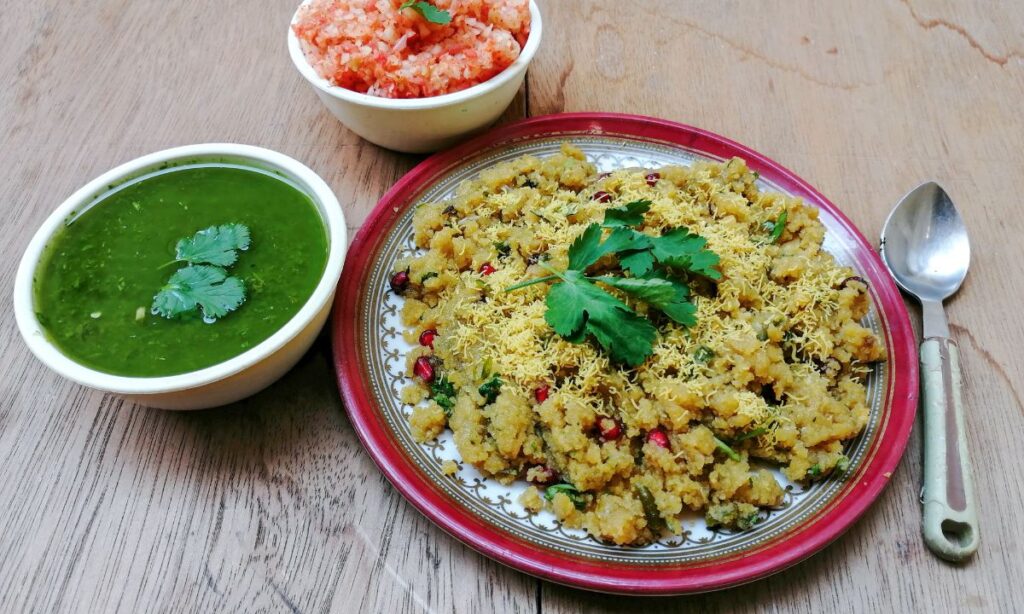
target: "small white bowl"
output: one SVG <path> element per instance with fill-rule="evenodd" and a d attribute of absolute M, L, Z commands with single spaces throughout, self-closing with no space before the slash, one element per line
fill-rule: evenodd
<path fill-rule="evenodd" d="M 46 220 L 31 240 L 18 268 L 13 297 L 17 324 L 29 348 L 45 365 L 66 378 L 95 389 L 116 394 L 143 405 L 168 409 L 200 409 L 224 405 L 252 395 L 275 381 L 291 368 L 312 344 L 328 316 L 348 246 L 345 218 L 339 203 L 329 186 L 308 167 L 288 156 L 262 148 L 235 144 L 200 144 L 169 149 L 141 157 L 110 170 L 82 187 L 61 204 Z M 192 162 L 231 162 L 281 174 L 305 192 L 316 205 L 325 226 L 329 247 L 327 262 L 322 278 L 305 304 L 283 327 L 258 345 L 227 361 L 192 372 L 164 377 L 125 377 L 98 371 L 79 364 L 61 352 L 47 337 L 37 318 L 34 307 L 33 278 L 42 253 L 53 235 L 69 217 L 96 203 L 98 198 L 113 185 L 147 174 L 167 164 L 186 164 Z"/>
<path fill-rule="evenodd" d="M 485 82 L 451 94 L 417 99 L 393 99 L 367 95 L 336 86 L 319 76 L 306 59 L 298 39 L 290 25 L 288 29 L 288 47 L 292 61 L 332 114 L 351 130 L 365 139 L 388 149 L 412 153 L 432 152 L 447 147 L 485 128 L 495 122 L 509 105 L 522 84 L 528 66 L 539 46 L 542 34 L 542 22 L 540 10 L 534 0 L 530 0 L 531 28 L 528 38 L 518 58 L 502 72 Z"/>

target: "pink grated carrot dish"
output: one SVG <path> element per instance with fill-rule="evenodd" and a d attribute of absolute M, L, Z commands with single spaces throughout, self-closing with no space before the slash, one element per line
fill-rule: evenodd
<path fill-rule="evenodd" d="M 423 98 L 451 93 L 485 82 L 501 72 L 517 59 L 530 32 L 530 13 L 528 0 L 431 0 L 434 6 L 449 13 L 452 20 L 447 24 L 431 23 L 413 8 L 399 9 L 404 0 L 313 0 L 300 8 L 292 27 L 300 42 L 306 58 L 318 74 L 336 86 L 371 95 L 390 98 Z"/>

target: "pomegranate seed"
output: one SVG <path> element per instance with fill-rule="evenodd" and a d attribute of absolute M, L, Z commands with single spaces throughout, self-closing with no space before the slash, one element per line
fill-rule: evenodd
<path fill-rule="evenodd" d="M 619 438 L 621 434 L 621 428 L 618 422 L 611 418 L 603 417 L 599 419 L 598 424 L 601 438 L 606 441 L 615 440 Z"/>
<path fill-rule="evenodd" d="M 398 294 L 402 294 L 408 287 L 410 278 L 408 270 L 396 272 L 390 279 L 389 284 L 392 290 L 393 291 Z"/>
<path fill-rule="evenodd" d="M 542 403 L 548 399 L 550 390 L 548 384 L 544 384 L 535 389 L 534 393 L 535 399 L 538 403 Z"/>
<path fill-rule="evenodd" d="M 592 199 L 602 203 L 606 203 L 612 200 L 612 195 L 605 191 L 597 191 L 592 197 Z"/>
<path fill-rule="evenodd" d="M 431 383 L 434 379 L 435 374 L 434 367 L 429 358 L 425 356 L 418 357 L 414 364 L 413 371 L 416 376 L 420 378 L 426 383 Z"/>
<path fill-rule="evenodd" d="M 648 432 L 646 441 L 651 442 L 660 447 L 665 449 L 669 449 L 669 442 L 667 434 L 660 428 L 658 428 Z"/>
<path fill-rule="evenodd" d="M 534 470 L 530 472 L 530 476 L 527 480 L 539 485 L 549 485 L 556 482 L 558 478 L 557 472 L 549 466 L 543 466 L 539 465 L 534 467 Z"/>
<path fill-rule="evenodd" d="M 653 172 L 646 175 L 645 178 L 648 186 L 655 186 L 657 182 L 660 178 L 660 173 Z"/>
<path fill-rule="evenodd" d="M 479 271 L 483 276 L 489 275 L 495 272 L 497 270 L 489 262 L 485 262 L 480 266 Z"/>
<path fill-rule="evenodd" d="M 421 346 L 426 346 L 432 349 L 434 348 L 434 340 L 437 335 L 437 331 L 434 329 L 428 329 L 423 331 L 419 337 L 419 342 Z"/>

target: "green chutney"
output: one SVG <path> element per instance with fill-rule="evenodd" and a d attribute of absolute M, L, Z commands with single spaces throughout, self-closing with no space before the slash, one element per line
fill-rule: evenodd
<path fill-rule="evenodd" d="M 71 218 L 51 239 L 37 267 L 34 283 L 36 316 L 51 339 L 66 356 L 90 368 L 116 375 L 149 377 L 175 375 L 208 367 L 235 357 L 271 336 L 296 314 L 314 292 L 326 266 L 328 247 L 324 222 L 311 199 L 290 182 L 271 173 L 232 164 L 195 164 L 164 169 L 114 187 L 81 214 Z M 205 323 L 199 310 L 169 319 L 150 313 L 153 297 L 183 263 L 167 264 L 174 259 L 176 242 L 208 227 L 236 223 L 249 226 L 252 244 L 227 271 L 244 282 L 246 299 L 237 310 L 211 323 Z"/>

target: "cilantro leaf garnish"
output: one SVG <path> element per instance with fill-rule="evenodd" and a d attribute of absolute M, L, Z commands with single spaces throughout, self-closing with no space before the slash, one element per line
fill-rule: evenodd
<path fill-rule="evenodd" d="M 500 392 L 501 387 L 503 383 L 499 376 L 495 374 L 488 380 L 478 387 L 478 391 L 484 398 L 487 404 L 493 403 L 496 399 Z"/>
<path fill-rule="evenodd" d="M 623 269 L 630 272 L 635 276 L 640 277 L 647 275 L 653 270 L 655 260 L 654 256 L 649 249 L 641 249 L 635 251 L 623 253 L 619 255 L 619 262 Z"/>
<path fill-rule="evenodd" d="M 151 310 L 153 314 L 169 318 L 201 308 L 203 319 L 208 322 L 212 322 L 238 308 L 245 299 L 245 287 L 240 279 L 228 275 L 226 271 L 220 267 L 205 265 L 190 265 L 175 272 L 154 298 Z"/>
<path fill-rule="evenodd" d="M 408 0 L 399 7 L 400 11 L 411 7 L 429 22 L 442 25 L 450 23 L 452 19 L 451 14 L 445 10 L 439 9 L 429 2 L 424 0 Z"/>
<path fill-rule="evenodd" d="M 657 261 L 670 267 L 689 271 L 716 280 L 721 278 L 721 274 L 713 267 L 719 263 L 719 256 L 705 248 L 707 242 L 704 238 L 690 233 L 686 228 L 676 228 L 661 236 L 652 238 L 652 253 Z"/>
<path fill-rule="evenodd" d="M 595 279 L 625 292 L 657 308 L 677 322 L 685 326 L 693 326 L 696 322 L 696 306 L 688 300 L 689 288 L 683 284 L 669 279 L 655 277 L 641 278 L 631 278 L 603 276 Z"/>
<path fill-rule="evenodd" d="M 716 280 L 721 279 L 721 274 L 714 268 L 719 262 L 719 256 L 706 248 L 707 241 L 698 235 L 690 233 L 686 228 L 675 228 L 659 237 L 648 236 L 629 227 L 642 225 L 644 215 L 652 203 L 648 200 L 640 200 L 629 203 L 623 207 L 606 210 L 603 227 L 613 229 L 607 240 L 599 246 L 599 255 L 587 264 L 591 264 L 610 251 L 618 252 L 620 265 L 636 277 L 648 275 L 653 269 L 655 262 L 673 268 L 690 272 Z M 577 268 L 572 261 L 572 252 L 570 249 L 570 268 Z M 581 236 L 577 242 L 587 237 Z"/>
<path fill-rule="evenodd" d="M 568 253 L 569 259 L 569 268 L 574 270 L 583 271 L 606 255 L 622 251 L 631 251 L 648 247 L 650 238 L 643 234 L 626 228 L 615 228 L 605 240 L 601 241 L 602 231 L 601 226 L 597 224 L 591 224 L 584 231 L 570 246 Z"/>
<path fill-rule="evenodd" d="M 652 352 L 657 330 L 649 320 L 637 314 L 633 309 L 597 284 L 609 286 L 646 303 L 680 324 L 690 327 L 696 323 L 696 307 L 689 299 L 689 287 L 671 276 L 672 271 L 703 275 L 716 280 L 722 276 L 714 267 L 719 261 L 718 256 L 705 248 L 706 240 L 680 227 L 658 237 L 650 236 L 631 228 L 643 224 L 643 214 L 649 210 L 650 201 L 641 200 L 629 203 L 623 207 L 606 210 L 604 224 L 589 224 L 568 249 L 568 270 L 559 271 L 542 264 L 552 274 L 506 287 L 506 292 L 541 283 L 554 282 L 547 294 L 545 320 L 560 336 L 573 343 L 580 343 L 590 335 L 616 361 L 631 367 L 639 366 Z M 633 276 L 586 276 L 586 269 L 611 253 L 618 258 L 620 267 Z"/>
<path fill-rule="evenodd" d="M 764 227 L 770 234 L 768 243 L 777 243 L 784 231 L 788 216 L 788 210 L 784 209 L 775 221 L 769 221 L 764 223 Z"/>
<path fill-rule="evenodd" d="M 251 241 L 249 229 L 244 225 L 235 223 L 211 227 L 198 231 L 191 237 L 178 240 L 175 250 L 175 260 L 167 263 L 184 262 L 189 264 L 171 275 L 168 281 L 153 298 L 151 313 L 168 318 L 173 318 L 200 308 L 204 321 L 211 323 L 237 309 L 246 299 L 245 286 L 241 279 L 229 275 L 224 268 L 232 265 L 238 260 L 238 250 L 248 250 Z"/>
<path fill-rule="evenodd" d="M 456 400 L 456 392 L 454 386 L 446 376 L 441 376 L 430 384 L 430 396 L 442 409 L 446 416 L 450 417 Z"/>
<path fill-rule="evenodd" d="M 758 523 L 760 523 L 763 519 L 760 514 L 760 511 L 754 511 L 748 515 L 740 518 L 737 522 L 737 528 L 744 530 L 748 530 Z"/>
<path fill-rule="evenodd" d="M 588 497 L 582 493 L 575 487 L 571 484 L 565 483 L 559 483 L 548 487 L 545 491 L 544 498 L 549 501 L 552 501 L 555 495 L 559 493 L 566 495 L 577 509 L 582 511 L 586 506 Z"/>
<path fill-rule="evenodd" d="M 831 476 L 840 476 L 849 470 L 851 461 L 847 456 L 841 455 L 836 462 L 831 468 L 823 467 L 820 463 L 816 463 L 806 470 L 805 478 L 812 481 Z"/>
<path fill-rule="evenodd" d="M 651 354 L 656 333 L 655 327 L 645 318 L 639 316 L 625 304 L 587 280 L 581 272 L 567 269 L 562 275 L 563 283 L 556 284 L 549 290 L 546 301 L 548 309 L 544 318 L 559 335 L 571 340 L 581 340 L 588 334 L 593 335 L 600 345 L 616 360 L 631 366 L 638 366 Z"/>
<path fill-rule="evenodd" d="M 667 303 L 677 298 L 677 289 L 672 283 L 665 279 L 657 278 L 650 278 L 646 279 L 621 277 L 601 276 L 594 279 L 607 285 L 614 287 L 651 304 Z"/>
<path fill-rule="evenodd" d="M 602 225 L 607 228 L 618 227 L 629 227 L 638 226 L 643 223 L 643 216 L 650 208 L 652 202 L 646 199 L 642 199 L 628 203 L 622 207 L 612 208 L 606 210 L 603 224 Z"/>
<path fill-rule="evenodd" d="M 233 264 L 237 261 L 238 255 L 237 250 L 247 250 L 250 244 L 250 231 L 245 225 L 235 223 L 218 226 L 213 226 L 197 232 L 192 237 L 179 240 L 176 246 L 176 253 L 175 260 L 192 264 L 207 264 L 225 267 Z"/>
<path fill-rule="evenodd" d="M 694 359 L 697 363 L 703 364 L 707 364 L 715 355 L 714 351 L 707 347 L 702 345 L 697 348 L 693 353 Z"/>

